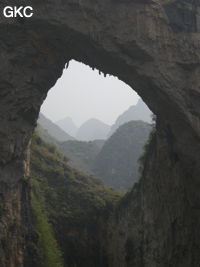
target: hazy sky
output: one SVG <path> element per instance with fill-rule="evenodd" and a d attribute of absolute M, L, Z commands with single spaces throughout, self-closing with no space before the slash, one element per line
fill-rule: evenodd
<path fill-rule="evenodd" d="M 113 124 L 118 116 L 132 105 L 137 103 L 139 97 L 129 86 L 112 76 L 107 76 L 106 78 L 96 70 L 94 71 L 89 67 L 81 63 L 71 61 L 68 69 L 63 71 L 63 75 L 57 82 L 55 86 L 50 90 L 46 99 L 42 106 L 41 111 L 44 115 L 53 121 L 57 121 L 66 117 L 71 117 L 77 126 L 78 126 L 90 118 L 96 118 L 108 124 Z"/>

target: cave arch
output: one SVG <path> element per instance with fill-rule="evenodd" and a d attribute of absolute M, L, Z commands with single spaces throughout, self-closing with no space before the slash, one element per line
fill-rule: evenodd
<path fill-rule="evenodd" d="M 56 81 L 66 63 L 72 59 L 82 62 L 103 72 L 116 76 L 132 87 L 143 99 L 158 118 L 158 137 L 160 146 L 155 147 L 160 151 L 163 137 L 170 136 L 165 143 L 171 153 L 179 159 L 184 167 L 184 178 L 182 184 L 180 176 L 176 177 L 173 169 L 171 176 L 177 178 L 178 188 L 183 187 L 183 191 L 178 190 L 177 197 L 185 190 L 184 201 L 180 202 L 182 212 L 188 201 L 187 211 L 193 222 L 199 226 L 200 216 L 193 211 L 198 205 L 200 197 L 198 193 L 199 183 L 199 168 L 198 163 L 200 154 L 199 139 L 200 132 L 199 125 L 200 112 L 199 105 L 199 76 L 200 72 L 199 35 L 199 1 L 173 1 L 169 0 L 163 1 L 146 0 L 142 1 L 114 1 L 110 0 L 86 1 L 71 0 L 58 2 L 51 0 L 46 3 L 36 1 L 33 5 L 35 14 L 33 18 L 23 23 L 16 19 L 8 22 L 1 14 L 1 25 L 0 56 L 3 63 L 0 67 L 1 78 L 0 105 L 1 122 L 0 139 L 0 173 L 3 199 L 7 199 L 6 212 L 1 221 L 5 225 L 12 225 L 17 216 L 18 225 L 22 224 L 26 210 L 26 206 L 22 200 L 24 189 L 20 179 L 28 174 L 27 147 L 38 116 L 39 109 L 48 91 Z M 23 249 L 17 238 L 22 234 L 19 229 L 15 242 L 8 238 L 7 252 L 3 248 L 2 266 L 12 266 L 15 262 L 23 262 Z M 198 255 L 192 253 L 193 267 L 198 261 Z M 4 225 L 2 232 L 2 238 L 6 236 L 9 229 Z M 192 225 L 188 219 L 185 224 L 186 230 Z M 175 206 L 171 211 L 174 215 L 179 206 Z M 167 190 L 176 190 L 170 185 Z M 5 224 L 8 216 L 10 221 Z M 189 206 L 194 208 L 189 212 Z M 193 241 L 190 248 L 195 245 Z"/>

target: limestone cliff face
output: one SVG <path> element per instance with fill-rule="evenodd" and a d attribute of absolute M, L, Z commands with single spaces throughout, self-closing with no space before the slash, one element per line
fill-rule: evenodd
<path fill-rule="evenodd" d="M 28 1 L 35 9 L 34 17 L 28 20 L 18 19 L 7 19 L 0 15 L 0 75 L 0 177 L 2 202 L 5 209 L 1 214 L 0 225 L 0 236 L 1 240 L 0 253 L 0 265 L 4 267 L 15 266 L 23 266 L 23 254 L 24 246 L 21 240 L 22 235 L 21 226 L 26 224 L 23 220 L 24 196 L 27 190 L 23 188 L 21 180 L 25 175 L 26 150 L 39 113 L 39 109 L 48 91 L 54 84 L 61 74 L 66 62 L 72 59 L 81 61 L 104 72 L 117 76 L 136 90 L 143 99 L 157 116 L 160 121 L 158 131 L 158 144 L 161 137 L 170 134 L 172 138 L 173 151 L 170 150 L 170 143 L 156 146 L 152 151 L 152 159 L 147 167 L 142 184 L 142 194 L 143 206 L 138 207 L 143 209 L 144 223 L 142 229 L 131 228 L 138 236 L 141 232 L 145 232 L 145 238 L 139 251 L 147 256 L 145 264 L 153 266 L 153 252 L 158 253 L 156 265 L 165 266 L 177 259 L 176 266 L 181 266 L 184 256 L 193 266 L 197 266 L 198 253 L 193 252 L 193 245 L 198 250 L 200 243 L 194 230 L 199 228 L 200 224 L 199 206 L 200 200 L 199 160 L 200 156 L 200 129 L 199 125 L 200 113 L 200 90 L 199 86 L 200 68 L 200 0 L 149 0 L 137 1 L 105 0 L 85 1 L 73 0 L 59 1 L 55 0 L 43 1 Z M 173 163 L 174 156 L 180 160 L 178 168 Z M 8 4 L 6 0 L 0 2 L 0 10 Z M 13 235 L 10 227 L 16 223 Z M 14 5 L 17 1 L 11 0 L 10 5 Z M 157 164 L 159 154 L 159 162 L 163 168 Z M 174 236 L 181 236 L 173 241 Z M 165 240 L 160 244 L 161 237 Z M 3 240 L 7 240 L 6 247 Z M 161 154 L 164 158 L 161 163 Z M 183 227 L 179 228 L 180 223 Z M 190 248 L 188 252 L 188 243 Z"/>
<path fill-rule="evenodd" d="M 165 132 L 158 127 L 158 131 L 153 136 L 147 149 L 142 176 L 140 181 L 122 200 L 118 208 L 115 216 L 111 218 L 107 226 L 107 239 L 109 266 L 122 267 L 136 266 L 147 267 L 172 266 L 180 267 L 199 266 L 200 261 L 199 248 L 199 242 L 200 234 L 196 227 L 199 223 L 199 213 L 198 198 L 196 198 L 196 179 L 193 170 L 194 166 L 189 161 L 185 162 L 183 157 L 181 159 L 174 149 L 174 137 L 168 128 Z"/>

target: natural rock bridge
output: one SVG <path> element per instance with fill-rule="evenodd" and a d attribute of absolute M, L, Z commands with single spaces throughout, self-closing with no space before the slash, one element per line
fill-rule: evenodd
<path fill-rule="evenodd" d="M 128 84 L 139 94 L 157 116 L 157 133 L 146 161 L 143 177 L 138 188 L 133 190 L 133 200 L 138 199 L 132 205 L 133 219 L 130 230 L 134 247 L 131 262 L 127 263 L 121 256 L 122 244 L 118 247 L 109 266 L 134 266 L 159 267 L 163 266 L 198 267 L 200 259 L 200 152 L 200 0 L 66 0 L 28 1 L 34 7 L 34 16 L 30 19 L 16 18 L 6 20 L 1 13 L 0 22 L 0 129 L 0 194 L 1 200 L 0 243 L 0 267 L 23 266 L 24 244 L 23 245 L 24 227 L 28 224 L 29 216 L 28 212 L 29 194 L 23 177 L 28 175 L 27 147 L 36 122 L 40 107 L 48 91 L 60 76 L 66 63 L 72 59 L 78 60 L 105 73 L 114 75 Z M 8 2 L 4 0 L 0 4 L 1 11 Z M 17 5 L 18 1 L 10 0 L 9 5 Z M 22 0 L 20 4 L 27 5 L 27 1 Z"/>

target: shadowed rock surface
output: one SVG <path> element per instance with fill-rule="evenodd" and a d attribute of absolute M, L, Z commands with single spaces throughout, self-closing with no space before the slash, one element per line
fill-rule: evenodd
<path fill-rule="evenodd" d="M 29 164 L 27 154 L 27 148 L 38 117 L 40 107 L 49 90 L 61 75 L 66 62 L 72 59 L 82 62 L 105 73 L 113 74 L 128 84 L 140 95 L 158 119 L 157 136 L 151 151 L 151 159 L 144 169 L 144 178 L 140 181 L 139 186 L 134 188 L 124 210 L 119 216 L 118 223 L 126 230 L 124 236 L 131 231 L 126 261 L 130 259 L 129 263 L 125 263 L 123 242 L 110 243 L 110 267 L 129 266 L 155 267 L 174 266 L 178 267 L 199 266 L 200 258 L 200 234 L 198 230 L 200 226 L 199 204 L 200 200 L 200 167 L 199 163 L 200 153 L 200 104 L 200 89 L 199 85 L 200 69 L 200 22 L 200 0 L 151 0 L 115 1 L 111 0 L 79 1 L 73 0 L 59 1 L 51 0 L 47 1 L 28 1 L 34 8 L 34 17 L 28 20 L 14 19 L 7 19 L 0 15 L 0 57 L 1 61 L 0 70 L 0 185 L 1 201 L 4 207 L 1 211 L 0 228 L 0 263 L 2 267 L 22 266 L 26 249 L 24 241 L 30 226 L 28 185 L 24 181 L 29 172 Z M 7 1 L 3 0 L 0 4 L 1 10 L 7 5 Z M 119 262 L 114 260 L 120 256 Z M 11 0 L 10 5 L 16 3 Z"/>

